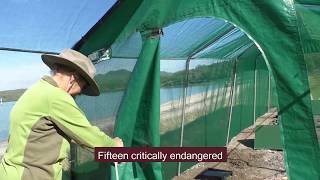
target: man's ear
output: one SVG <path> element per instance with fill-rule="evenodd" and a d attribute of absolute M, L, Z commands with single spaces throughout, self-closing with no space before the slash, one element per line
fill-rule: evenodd
<path fill-rule="evenodd" d="M 72 83 L 76 81 L 75 77 L 72 73 L 70 77 L 70 82 Z"/>

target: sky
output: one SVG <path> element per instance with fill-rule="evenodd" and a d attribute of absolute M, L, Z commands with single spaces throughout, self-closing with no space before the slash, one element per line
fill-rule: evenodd
<path fill-rule="evenodd" d="M 38 80 L 44 75 L 49 74 L 49 68 L 41 61 L 40 54 L 25 53 L 9 52 L 0 51 L 0 74 L 1 80 L 0 87 L 0 91 L 4 90 L 17 89 L 26 88 Z"/>
<path fill-rule="evenodd" d="M 87 33 L 90 28 L 99 20 L 117 0 L 56 0 L 52 1 L 48 0 L 5 0 L 0 2 L 1 9 L 0 14 L 0 76 L 0 91 L 14 89 L 27 88 L 46 74 L 49 74 L 49 69 L 42 63 L 41 54 L 23 53 L 1 50 L 1 48 L 11 48 L 55 52 L 59 52 L 65 48 L 70 48 Z M 208 32 L 225 22 L 219 20 L 198 19 L 188 22 L 181 22 L 169 27 L 164 30 L 169 36 L 164 36 L 162 42 L 169 48 L 166 52 L 171 53 L 170 49 L 175 48 L 186 50 L 182 45 L 195 43 L 196 39 L 189 37 L 185 43 L 185 36 L 178 36 L 181 40 L 181 46 L 176 47 L 170 38 L 165 42 L 165 38 L 170 36 L 170 32 L 174 34 L 176 29 L 184 29 L 180 31 L 189 34 L 190 26 L 194 26 L 203 23 L 210 29 L 204 30 L 200 28 L 201 32 L 196 34 L 206 37 Z M 168 60 L 160 62 L 160 71 L 175 72 L 185 69 L 185 60 L 173 61 Z M 116 63 L 108 63 L 115 68 L 132 69 L 135 61 L 129 61 L 122 64 Z M 201 64 L 210 64 L 212 61 L 193 61 L 190 64 L 190 70 Z M 102 66 L 97 68 L 99 73 L 103 73 L 107 72 L 109 68 Z"/>
<path fill-rule="evenodd" d="M 64 49 L 72 47 L 107 11 L 117 0 L 56 0 L 52 1 L 48 0 L 4 0 L 0 2 L 1 9 L 0 14 L 0 48 L 11 48 L 55 52 L 59 52 Z M 26 88 L 30 86 L 45 74 L 48 74 L 49 70 L 42 62 L 39 54 L 13 52 L 0 50 L 0 91 L 13 89 Z"/>

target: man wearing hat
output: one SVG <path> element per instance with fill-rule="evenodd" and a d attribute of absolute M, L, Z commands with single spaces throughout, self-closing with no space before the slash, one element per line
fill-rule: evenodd
<path fill-rule="evenodd" d="M 0 164 L 0 180 L 41 180 L 62 179 L 62 174 L 63 164 L 67 157 L 70 147 L 70 141 L 72 140 L 79 144 L 90 148 L 99 147 L 123 147 L 123 143 L 121 139 L 117 137 L 113 139 L 89 123 L 85 115 L 74 101 L 74 96 L 81 94 L 92 96 L 98 96 L 100 93 L 97 84 L 93 78 L 95 74 L 95 68 L 91 61 L 85 56 L 78 52 L 70 49 L 67 49 L 58 55 L 42 55 L 42 60 L 52 71 L 52 76 L 45 76 L 25 92 L 16 103 L 11 112 L 10 117 L 9 143 L 6 151 Z"/>

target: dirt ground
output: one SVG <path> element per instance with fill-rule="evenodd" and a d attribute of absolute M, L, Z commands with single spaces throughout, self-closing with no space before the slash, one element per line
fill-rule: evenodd
<path fill-rule="evenodd" d="M 264 115 L 257 119 L 255 125 L 243 130 L 240 134 L 233 138 L 229 143 L 227 147 L 228 151 L 228 157 L 227 162 L 217 163 L 199 163 L 184 172 L 179 176 L 172 178 L 175 180 L 181 180 L 194 179 L 199 174 L 209 168 L 232 171 L 232 176 L 229 176 L 228 180 L 287 180 L 286 172 L 284 166 L 283 151 L 269 150 L 255 150 L 253 147 L 255 135 L 254 130 L 256 125 L 268 124 L 272 124 L 276 122 L 277 113 L 274 109 L 273 111 Z"/>

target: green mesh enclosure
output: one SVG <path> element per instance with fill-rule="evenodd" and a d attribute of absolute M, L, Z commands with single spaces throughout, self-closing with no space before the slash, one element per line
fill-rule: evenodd
<path fill-rule="evenodd" d="M 176 23 L 163 29 L 164 36 L 160 36 L 159 59 L 159 69 L 155 69 L 159 74 L 159 98 L 152 107 L 159 108 L 159 113 L 151 116 L 158 116 L 159 147 L 173 147 L 188 146 L 195 147 L 224 146 L 243 129 L 251 125 L 255 119 L 266 112 L 272 101 L 271 78 L 264 60 L 258 50 L 243 32 L 231 25 L 221 20 L 212 18 L 199 18 Z M 131 96 L 139 96 L 139 91 L 145 92 L 144 88 L 151 84 L 137 85 L 137 80 L 143 78 L 143 72 L 136 73 L 132 71 L 142 71 L 146 64 L 136 64 L 137 60 L 150 51 L 146 45 L 149 33 L 141 35 L 134 33 L 125 41 L 120 41 L 114 44 L 111 49 L 112 55 L 110 60 L 104 60 L 96 64 L 98 75 L 95 77 L 103 94 L 99 97 L 78 97 L 77 101 L 93 124 L 98 126 L 110 135 L 118 135 L 114 130 L 116 120 L 128 119 L 124 114 L 132 113 L 139 118 L 139 112 L 151 111 L 146 106 L 133 112 L 125 107 L 130 106 L 124 101 L 128 99 L 149 105 L 149 101 L 143 100 L 143 95 L 137 100 Z M 78 179 L 101 176 L 107 179 L 114 177 L 112 165 L 93 162 L 93 153 L 74 144 L 72 154 L 74 160 L 72 175 Z M 136 172 L 138 177 L 150 179 L 157 178 L 169 179 L 192 166 L 195 163 L 162 163 L 160 174 L 145 173 L 151 169 L 147 163 L 127 163 L 119 166 L 124 178 L 136 178 L 128 174 Z M 120 133 L 128 146 L 141 146 L 152 143 L 144 134 L 144 125 L 138 130 L 135 124 L 131 129 L 127 121 L 125 125 L 118 125 L 118 128 L 126 128 L 126 133 Z M 199 38 L 191 38 L 191 34 L 196 32 Z M 134 131 L 140 132 L 137 137 Z M 152 41 L 158 39 L 151 36 Z M 145 79 L 150 83 L 155 82 Z M 131 106 L 135 102 L 130 102 Z M 135 123 L 139 123 L 137 118 Z M 133 134 L 129 133 L 133 129 Z M 238 44 L 242 44 L 239 48 Z"/>
<path fill-rule="evenodd" d="M 311 103 L 310 88 L 313 100 L 317 99 L 317 77 L 315 69 L 319 51 L 319 3 L 313 0 L 281 1 L 277 0 L 263 1 L 233 1 L 229 0 L 173 1 L 142 0 L 140 1 L 122 1 L 74 47 L 87 55 L 99 49 L 112 47 L 112 57 L 120 60 L 129 58 L 137 59 L 118 110 L 115 115 L 114 135 L 122 138 L 127 146 L 223 146 L 242 129 L 254 123 L 255 119 L 272 107 L 279 108 L 281 137 L 285 152 L 286 168 L 290 179 L 310 179 L 319 177 L 319 164 L 320 152 L 316 128 L 320 128 L 313 116 Z M 123 163 L 120 168 L 120 179 L 169 179 L 195 163 L 135 163 Z M 101 169 L 93 174 L 104 174 L 106 179 L 114 177 L 114 167 L 108 168 L 106 164 L 97 164 Z M 161 100 L 166 96 L 168 100 Z M 227 22 L 232 22 L 235 26 Z"/>

